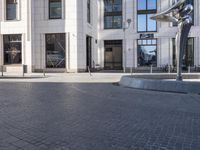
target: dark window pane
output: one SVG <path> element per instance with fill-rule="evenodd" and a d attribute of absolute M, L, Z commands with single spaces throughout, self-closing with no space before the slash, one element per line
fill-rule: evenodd
<path fill-rule="evenodd" d="M 91 23 L 91 1 L 89 0 L 87 0 L 87 22 L 90 23 Z"/>
<path fill-rule="evenodd" d="M 9 20 L 16 20 L 17 18 L 17 4 L 16 0 L 6 0 L 6 19 Z"/>
<path fill-rule="evenodd" d="M 65 68 L 65 34 L 47 34 L 46 37 L 46 67 L 49 68 Z"/>
<path fill-rule="evenodd" d="M 148 30 L 146 28 L 146 15 L 140 14 L 142 15 L 138 15 L 138 31 L 141 32 Z"/>
<path fill-rule="evenodd" d="M 3 36 L 4 42 L 4 64 L 21 64 L 22 62 L 21 58 L 22 46 L 21 39 L 21 35 L 5 35 Z"/>
<path fill-rule="evenodd" d="M 122 16 L 114 16 L 113 21 L 113 28 L 117 29 L 122 28 Z"/>
<path fill-rule="evenodd" d="M 157 66 L 157 45 L 155 44 L 149 44 L 150 42 L 150 40 L 142 40 L 142 43 L 141 41 L 140 43 L 141 40 L 138 40 L 138 51 L 137 56 L 138 54 L 137 58 L 138 56 L 138 66 L 151 66 L 149 65 Z"/>
<path fill-rule="evenodd" d="M 107 29 L 117 29 L 122 28 L 122 0 L 104 0 L 104 28 Z"/>
<path fill-rule="evenodd" d="M 104 17 L 104 28 L 108 29 L 112 28 L 112 16 L 108 16 Z"/>
<path fill-rule="evenodd" d="M 194 66 L 194 38 L 188 38 L 187 47 L 186 45 L 186 50 L 183 55 L 183 67 Z M 175 39 L 172 39 L 173 45 L 173 64 L 175 67 L 177 63 L 176 60 L 177 60 L 176 57 L 176 49 L 175 45 L 176 47 Z"/>
<path fill-rule="evenodd" d="M 146 0 L 138 0 L 138 10 L 146 10 Z"/>
<path fill-rule="evenodd" d="M 122 11 L 122 1 L 120 0 L 114 0 L 113 5 L 113 10 L 114 12 L 118 12 Z"/>
<path fill-rule="evenodd" d="M 112 0 L 104 0 L 104 11 L 107 12 L 112 12 Z"/>
<path fill-rule="evenodd" d="M 49 18 L 52 19 L 61 19 L 62 17 L 62 7 L 61 0 L 49 0 Z"/>

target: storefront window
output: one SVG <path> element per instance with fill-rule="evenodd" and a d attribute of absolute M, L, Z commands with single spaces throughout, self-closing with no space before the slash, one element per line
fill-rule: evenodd
<path fill-rule="evenodd" d="M 22 58 L 21 54 L 22 52 L 22 48 L 21 35 L 5 35 L 3 36 L 4 48 L 4 64 L 20 64 L 22 63 L 22 59 L 20 58 Z"/>
<path fill-rule="evenodd" d="M 186 45 L 186 50 L 183 55 L 183 67 L 194 66 L 194 38 L 188 38 L 187 47 Z M 172 39 L 173 45 L 173 64 L 175 67 L 177 63 L 176 62 L 176 50 L 175 39 Z"/>
<path fill-rule="evenodd" d="M 65 68 L 65 50 L 66 52 L 65 47 L 65 34 L 46 34 L 46 67 L 49 68 Z"/>
<path fill-rule="evenodd" d="M 138 28 L 138 32 L 156 32 L 157 30 L 157 26 L 156 21 L 155 21 L 149 18 L 157 12 L 157 0 L 139 0 L 137 1 L 138 3 L 137 14 Z"/>
<path fill-rule="evenodd" d="M 150 39 L 146 40 L 147 39 L 143 40 L 138 40 L 138 48 L 137 53 L 138 67 L 143 66 L 148 66 L 153 65 L 155 68 L 157 65 L 157 40 L 155 39 Z"/>

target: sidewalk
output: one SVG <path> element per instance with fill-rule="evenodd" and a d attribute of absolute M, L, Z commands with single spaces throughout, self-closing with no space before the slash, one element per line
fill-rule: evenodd
<path fill-rule="evenodd" d="M 4 77 L 0 76 L 0 82 L 49 82 L 68 83 L 108 83 L 119 82 L 122 76 L 131 75 L 130 73 L 92 73 L 91 75 L 88 73 L 46 73 L 44 77 L 43 73 L 37 73 L 25 74 L 24 78 L 23 75 L 24 74 L 18 74 L 4 73 Z M 133 75 L 162 75 L 165 73 L 157 73 L 153 74 L 147 73 L 138 73 Z M 200 79 L 188 79 L 184 81 L 196 81 L 200 82 Z M 198 75 L 200 75 L 200 73 L 195 73 Z"/>

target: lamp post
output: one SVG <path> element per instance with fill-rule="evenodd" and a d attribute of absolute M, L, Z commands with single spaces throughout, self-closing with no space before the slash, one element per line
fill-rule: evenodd
<path fill-rule="evenodd" d="M 123 70 L 125 74 L 126 70 L 126 30 L 129 29 L 130 25 L 132 21 L 131 19 L 127 19 L 124 23 L 123 26 L 123 30 L 124 36 L 123 40 L 124 40 L 123 44 L 124 58 L 123 56 L 124 60 L 124 64 L 123 62 L 124 66 L 123 64 Z M 128 27 L 127 25 L 128 23 Z"/>

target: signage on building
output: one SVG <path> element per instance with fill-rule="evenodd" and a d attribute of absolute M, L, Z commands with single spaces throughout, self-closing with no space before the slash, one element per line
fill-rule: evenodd
<path fill-rule="evenodd" d="M 140 39 L 150 39 L 154 38 L 154 34 L 140 34 Z"/>

